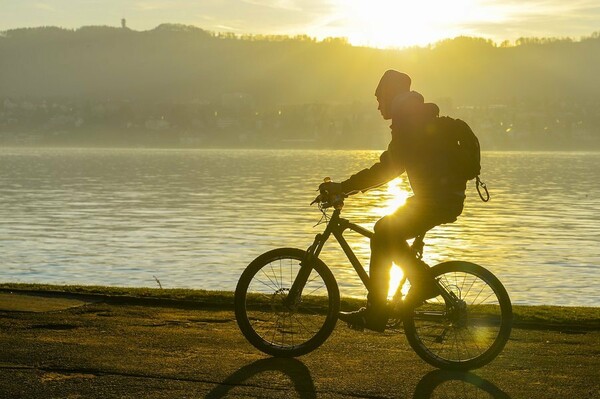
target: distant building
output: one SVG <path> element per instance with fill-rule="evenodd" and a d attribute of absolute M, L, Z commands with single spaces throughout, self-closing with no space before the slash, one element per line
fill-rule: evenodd
<path fill-rule="evenodd" d="M 121 20 L 121 25 L 123 29 L 126 29 L 127 28 L 126 24 L 126 20 L 127 19 L 123 18 Z"/>

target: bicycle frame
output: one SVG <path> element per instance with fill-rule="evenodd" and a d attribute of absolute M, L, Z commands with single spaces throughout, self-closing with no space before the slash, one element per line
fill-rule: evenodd
<path fill-rule="evenodd" d="M 326 227 L 324 232 L 316 235 L 313 244 L 307 249 L 305 258 L 300 263 L 301 267 L 292 285 L 286 298 L 286 305 L 290 308 L 297 304 L 301 297 L 301 293 L 306 283 L 313 268 L 312 266 L 314 259 L 318 258 L 324 245 L 332 234 L 335 237 L 366 288 L 370 292 L 370 278 L 364 267 L 360 262 L 343 236 L 344 231 L 348 229 L 354 231 L 372 240 L 374 233 L 341 217 L 340 218 L 341 207 L 335 209 Z M 448 291 L 438 282 L 437 282 L 441 295 L 446 301 L 454 306 L 458 303 L 458 299 L 454 293 Z M 422 236 L 419 236 L 413 246 L 418 256 L 422 251 L 423 245 Z"/>
<path fill-rule="evenodd" d="M 307 250 L 305 259 L 301 262 L 301 267 L 287 297 L 291 302 L 295 302 L 305 285 L 312 270 L 312 263 L 319 255 L 324 245 L 332 234 L 335 237 L 366 288 L 370 290 L 370 279 L 368 274 L 354 253 L 346 240 L 343 236 L 343 232 L 348 229 L 356 232 L 370 239 L 373 237 L 374 233 L 345 219 L 340 217 L 341 209 L 335 209 L 323 233 L 317 234 L 313 243 Z"/>

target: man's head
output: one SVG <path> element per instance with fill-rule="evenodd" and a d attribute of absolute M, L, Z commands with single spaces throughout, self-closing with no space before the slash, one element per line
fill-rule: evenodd
<path fill-rule="evenodd" d="M 376 89 L 375 95 L 379 104 L 378 110 L 379 109 L 384 119 L 388 120 L 392 118 L 391 106 L 394 98 L 400 94 L 409 92 L 410 90 L 411 80 L 409 76 L 396 70 L 387 70 L 383 75 Z"/>

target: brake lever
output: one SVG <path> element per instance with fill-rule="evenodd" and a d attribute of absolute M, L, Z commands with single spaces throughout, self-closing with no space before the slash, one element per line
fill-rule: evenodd
<path fill-rule="evenodd" d="M 318 194 L 316 198 L 310 203 L 310 207 L 311 206 L 316 203 L 320 202 L 321 198 L 321 194 Z"/>
<path fill-rule="evenodd" d="M 320 193 L 317 196 L 310 204 L 311 206 L 316 203 L 324 202 L 323 199 L 328 197 L 329 193 L 325 190 L 321 191 L 319 188 Z M 331 182 L 331 178 L 329 177 L 325 177 L 323 181 L 324 183 Z"/>

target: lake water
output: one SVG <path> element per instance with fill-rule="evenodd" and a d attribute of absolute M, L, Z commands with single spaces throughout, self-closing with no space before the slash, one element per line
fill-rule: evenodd
<path fill-rule="evenodd" d="M 157 287 L 156 277 L 164 288 L 190 288 L 234 290 L 239 274 L 250 261 L 268 249 L 284 246 L 306 248 L 323 226 L 313 227 L 320 218 L 319 210 L 309 206 L 324 175 L 339 181 L 377 160 L 377 151 L 74 149 L 0 149 L 0 281 L 9 282 Z M 492 152 L 483 154 L 483 177 L 491 191 L 492 201 L 483 204 L 470 181 L 465 211 L 456 223 L 435 228 L 426 237 L 425 259 L 432 263 L 453 259 L 469 260 L 487 267 L 502 280 L 515 303 L 600 306 L 600 153 L 577 153 Z M 405 199 L 408 187 L 404 180 L 396 180 L 386 186 L 348 199 L 342 215 L 368 228 Z M 321 256 L 337 276 L 342 295 L 362 296 L 367 293 L 332 239 Z M 349 231 L 347 237 L 362 263 L 368 264 L 369 246 L 365 239 Z"/>

